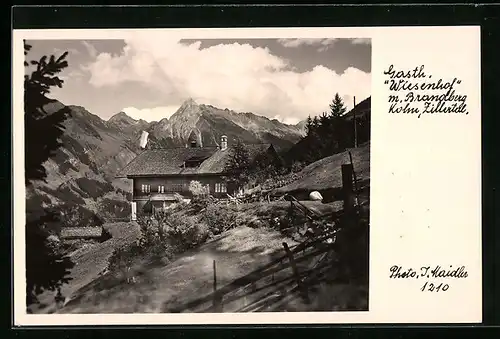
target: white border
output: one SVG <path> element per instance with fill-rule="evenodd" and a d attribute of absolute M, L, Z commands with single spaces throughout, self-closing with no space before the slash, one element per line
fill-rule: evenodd
<path fill-rule="evenodd" d="M 382 90 L 377 90 L 381 85 L 379 72 L 392 60 L 380 60 L 377 53 L 392 51 L 396 56 L 395 62 L 399 61 L 405 53 L 419 53 L 419 45 L 415 50 L 405 51 L 396 40 L 392 45 L 385 40 L 397 37 L 441 36 L 457 39 L 462 37 L 462 48 L 477 48 L 477 59 L 470 60 L 466 67 L 476 68 L 479 75 L 479 28 L 475 26 L 463 27 L 369 27 L 335 28 L 253 28 L 169 29 L 55 30 L 14 30 L 13 35 L 13 97 L 15 104 L 13 108 L 14 188 L 14 240 L 15 244 L 14 253 L 14 291 L 15 325 L 141 325 L 145 324 L 158 325 L 177 324 L 181 325 L 202 324 L 264 324 L 397 323 L 481 322 L 481 302 L 458 305 L 436 301 L 441 310 L 449 311 L 439 313 L 439 318 L 432 312 L 433 302 L 427 305 L 429 311 L 424 311 L 420 306 L 415 313 L 397 303 L 404 297 L 416 302 L 423 296 L 417 291 L 407 294 L 414 289 L 391 290 L 384 282 L 387 275 L 381 261 L 383 248 L 383 237 L 388 228 L 378 223 L 384 216 L 380 205 L 373 205 L 374 199 L 382 201 L 384 194 L 378 185 L 388 173 L 384 173 L 382 162 L 389 160 L 383 156 L 383 148 L 389 146 L 390 140 L 384 139 L 384 133 L 372 118 L 371 171 L 372 185 L 370 247 L 370 311 L 364 312 L 251 313 L 239 314 L 226 313 L 202 314 L 96 314 L 34 315 L 26 314 L 24 269 L 25 255 L 24 233 L 25 212 L 25 192 L 23 172 L 24 164 L 24 144 L 22 103 L 23 97 L 21 80 L 24 73 L 22 39 L 123 39 L 138 32 L 146 31 L 150 34 L 163 34 L 167 32 L 172 36 L 188 39 L 283 38 L 312 38 L 316 37 L 353 38 L 372 38 L 372 111 L 376 114 L 379 108 L 386 109 Z M 463 293 L 470 292 L 471 296 L 467 301 L 481 298 L 481 254 L 476 243 L 467 254 L 478 262 L 473 268 L 474 290 L 469 285 Z M 414 253 L 404 252 L 404 248 L 398 247 L 396 254 L 401 261 L 405 258 L 414 263 Z M 472 229 L 479 228 L 471 239 L 480 239 L 480 214 L 475 203 L 472 207 L 478 218 L 478 225 L 471 225 Z M 474 114 L 480 114 L 480 102 L 472 102 Z M 471 89 L 479 94 L 479 80 Z M 442 49 L 439 53 L 434 50 L 436 57 L 446 57 Z M 466 311 L 457 310 L 457 306 L 468 307 Z M 473 137 L 477 137 L 478 130 L 473 130 Z M 477 198 L 477 192 L 473 191 L 472 199 Z M 432 45 L 438 49 L 440 45 L 436 42 Z M 392 246 L 390 242 L 384 245 Z M 478 159 L 464 159 L 474 161 Z"/>

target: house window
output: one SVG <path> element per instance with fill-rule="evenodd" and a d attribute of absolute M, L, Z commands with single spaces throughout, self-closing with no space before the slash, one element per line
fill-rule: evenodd
<path fill-rule="evenodd" d="M 158 193 L 164 193 L 164 186 L 163 185 L 159 185 L 158 188 Z"/>
<path fill-rule="evenodd" d="M 215 186 L 215 192 L 218 193 L 226 193 L 227 191 L 226 184 L 224 183 L 216 183 Z"/>
<path fill-rule="evenodd" d="M 167 185 L 167 191 L 170 192 L 182 192 L 184 187 L 182 183 L 173 183 L 169 185 Z"/>
<path fill-rule="evenodd" d="M 143 184 L 141 186 L 141 192 L 144 193 L 150 193 L 150 186 L 151 185 Z"/>

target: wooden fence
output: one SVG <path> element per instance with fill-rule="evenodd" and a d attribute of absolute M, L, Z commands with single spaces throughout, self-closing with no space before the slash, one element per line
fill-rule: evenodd
<path fill-rule="evenodd" d="M 311 279 L 314 275 L 321 275 L 323 269 L 331 267 L 333 263 L 328 254 L 336 253 L 337 237 L 344 228 L 350 226 L 357 216 L 356 201 L 356 190 L 355 175 L 352 163 L 341 166 L 342 176 L 342 185 L 344 204 L 344 210 L 328 215 L 336 220 L 334 227 L 321 230 L 313 236 L 294 246 L 290 246 L 284 241 L 282 245 L 284 253 L 279 257 L 268 264 L 222 287 L 217 287 L 216 261 L 213 262 L 213 293 L 207 297 L 188 303 L 187 307 L 192 308 L 207 302 L 212 299 L 211 308 L 207 311 L 218 312 L 223 312 L 223 305 L 280 284 L 288 284 L 291 288 L 289 292 L 297 291 L 305 302 L 310 302 L 307 279 Z M 295 199 L 290 197 L 291 209 L 303 214 L 309 221 L 326 217 L 317 214 Z M 289 270 L 290 274 L 279 280 L 275 280 L 275 275 L 282 270 Z M 251 291 L 241 294 L 234 293 L 246 286 L 250 286 Z M 298 264 L 307 262 L 312 263 L 301 270 Z M 250 311 L 250 306 L 246 306 L 238 311 Z M 266 283 L 265 278 L 270 278 L 270 282 Z M 260 280 L 262 283 L 258 287 Z M 258 307 L 258 303 L 253 307 Z"/>

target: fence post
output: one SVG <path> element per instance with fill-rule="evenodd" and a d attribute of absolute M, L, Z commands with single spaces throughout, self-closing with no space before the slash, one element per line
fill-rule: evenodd
<path fill-rule="evenodd" d="M 342 182 L 342 186 L 344 205 L 344 211 L 346 214 L 350 213 L 353 209 L 354 205 L 353 192 L 353 168 L 352 164 L 341 164 Z"/>
<path fill-rule="evenodd" d="M 350 163 L 353 167 L 353 172 L 352 170 L 354 184 L 354 188 L 356 200 L 356 204 L 358 207 L 360 203 L 359 198 L 359 194 L 358 183 L 357 179 L 356 172 L 354 169 L 354 167 L 352 155 L 350 151 L 349 150 L 348 155 L 349 153 Z"/>
<path fill-rule="evenodd" d="M 214 312 L 222 312 L 222 296 L 217 290 L 216 268 L 216 262 L 217 261 L 213 260 L 213 306 Z"/>
<path fill-rule="evenodd" d="M 300 278 L 300 274 L 297 267 L 296 263 L 294 259 L 293 254 L 290 250 L 286 242 L 283 242 L 282 244 L 287 255 L 289 260 L 290 265 L 292 269 L 293 274 L 295 277 L 299 290 L 306 299 L 308 299 L 308 295 L 307 290 L 303 284 Z"/>

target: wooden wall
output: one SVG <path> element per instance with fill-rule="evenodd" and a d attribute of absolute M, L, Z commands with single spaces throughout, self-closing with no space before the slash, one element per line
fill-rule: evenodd
<path fill-rule="evenodd" d="M 150 185 L 150 194 L 159 193 L 158 192 L 158 186 L 164 186 L 164 193 L 174 193 L 176 192 L 186 197 L 191 197 L 192 195 L 189 189 L 189 185 L 192 180 L 198 181 L 204 185 L 209 185 L 210 195 L 225 197 L 226 193 L 215 193 L 215 184 L 225 182 L 225 181 L 221 176 L 215 175 L 207 176 L 200 176 L 180 177 L 176 176 L 164 177 L 137 177 L 133 179 L 133 199 L 146 198 L 149 194 L 142 192 L 142 185 L 145 184 Z M 233 185 L 227 184 L 227 193 L 232 194 L 233 194 L 235 189 Z"/>

